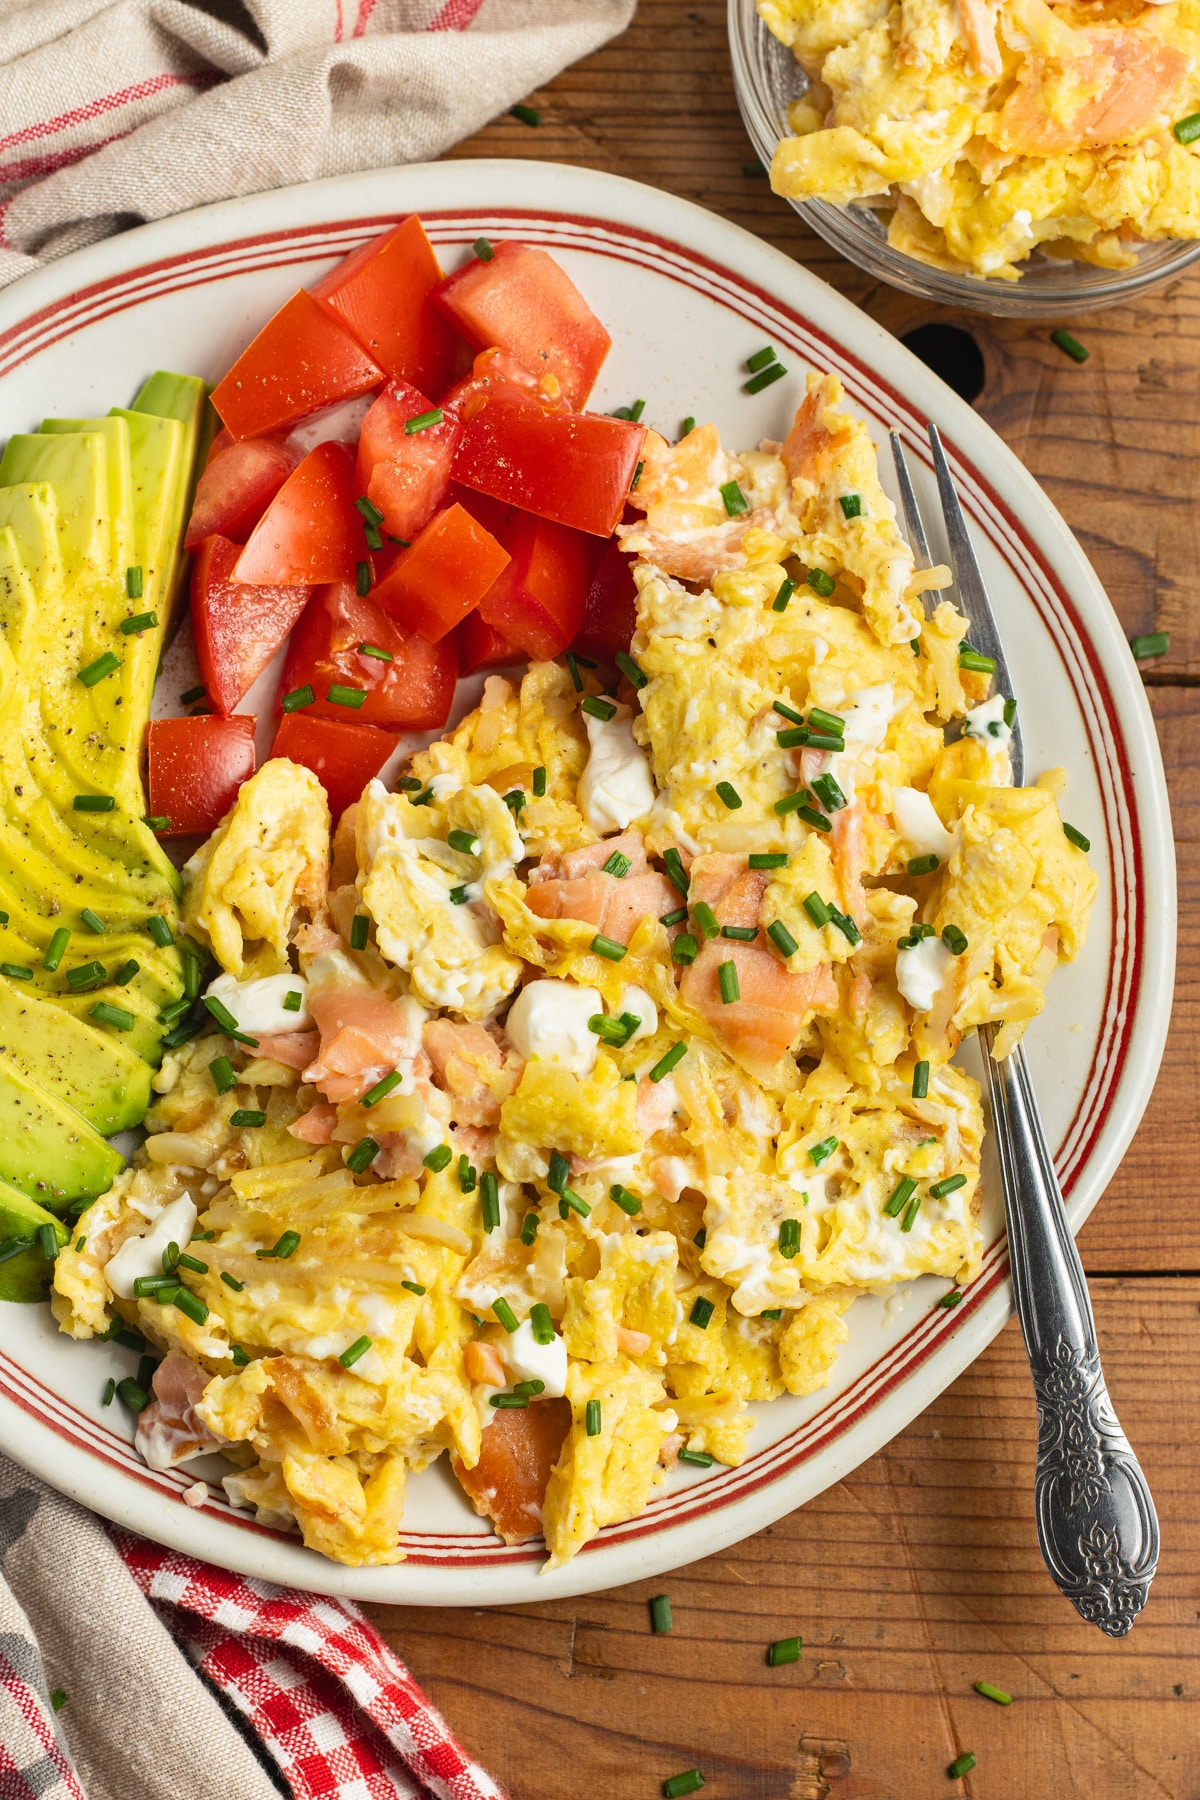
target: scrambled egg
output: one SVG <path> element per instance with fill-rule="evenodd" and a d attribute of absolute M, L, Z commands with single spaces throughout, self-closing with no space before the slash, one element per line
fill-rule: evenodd
<path fill-rule="evenodd" d="M 541 1529 L 551 1567 L 646 1506 L 678 1460 L 741 1462 L 758 1407 L 831 1381 L 855 1300 L 923 1275 L 969 1284 L 980 1268 L 981 1093 L 951 1060 L 964 1034 L 993 1021 L 1006 1053 L 1041 1009 L 1052 969 L 1081 948 L 1096 880 L 1057 812 L 1063 772 L 1015 790 L 1008 753 L 1013 704 L 958 659 L 965 623 L 901 540 L 864 425 L 842 412 L 837 381 L 814 376 L 787 442 L 734 458 L 704 426 L 673 446 L 652 436 L 625 546 L 637 553 L 638 623 L 622 676 L 535 663 L 518 683 L 491 676 L 479 706 L 454 732 L 415 756 L 402 792 L 371 782 L 329 846 L 329 811 L 315 778 L 285 761 L 265 764 L 188 870 L 188 924 L 222 966 L 213 990 L 240 1029 L 197 1036 L 164 1059 L 143 1147 L 57 1259 L 53 1308 L 63 1330 L 87 1339 L 126 1321 L 163 1354 L 136 1441 L 156 1467 L 223 1450 L 228 1499 L 350 1566 L 398 1560 L 406 1481 L 444 1451 L 471 1501 L 509 1542 Z M 748 505 L 731 518 L 718 491 L 733 481 Z M 216 1059 L 227 1059 L 234 1086 L 218 1092 Z"/>
<path fill-rule="evenodd" d="M 1200 110 L 1200 0 L 1159 0 L 1131 7 L 1118 0 L 1072 0 L 1052 5 L 1040 0 L 758 0 L 763 20 L 797 57 L 811 84 L 789 113 L 792 136 L 779 143 L 772 165 L 772 186 L 788 198 L 867 204 L 886 211 L 891 246 L 940 268 L 1013 281 L 1034 250 L 1117 269 L 1134 265 L 1138 246 L 1151 240 L 1200 236 L 1200 155 L 1194 142 L 1180 142 L 1171 128 Z"/>

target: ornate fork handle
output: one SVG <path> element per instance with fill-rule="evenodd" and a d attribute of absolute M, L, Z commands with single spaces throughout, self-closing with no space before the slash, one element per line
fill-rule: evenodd
<path fill-rule="evenodd" d="M 1020 1046 L 1001 1063 L 992 1056 L 993 1026 L 979 1029 L 1002 1177 L 1016 1307 L 1031 1364 L 1039 1423 L 1034 1509 L 1040 1546 L 1050 1574 L 1083 1617 L 1114 1638 L 1126 1635 L 1146 1601 L 1160 1547 L 1158 1521 L 1146 1479 L 1114 1412 L 1104 1380 L 1086 1282 L 1065 1215 L 1062 1196 L 1043 1133 L 1024 1053 Z"/>

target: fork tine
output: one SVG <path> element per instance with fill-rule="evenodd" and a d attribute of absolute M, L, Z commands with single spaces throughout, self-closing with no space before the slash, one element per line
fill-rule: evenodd
<path fill-rule="evenodd" d="M 899 433 L 894 428 L 890 433 L 890 442 L 909 542 L 919 560 L 919 567 L 928 568 L 932 566 L 932 559 L 924 529 L 903 446 Z"/>

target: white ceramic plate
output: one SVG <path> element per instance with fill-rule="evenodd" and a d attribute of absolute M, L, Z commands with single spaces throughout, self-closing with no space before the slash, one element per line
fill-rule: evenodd
<path fill-rule="evenodd" d="M 1015 672 L 1030 775 L 1062 763 L 1071 773 L 1066 815 L 1089 836 L 1101 884 L 1085 954 L 1054 978 L 1049 1009 L 1026 1040 L 1073 1226 L 1097 1203 L 1137 1125 L 1153 1085 L 1168 1025 L 1175 943 L 1173 847 L 1161 761 L 1140 678 L 1104 593 L 1063 521 L 1001 440 L 899 344 L 829 288 L 743 231 L 664 193 L 597 173 L 537 163 L 478 161 L 374 172 L 241 199 L 136 230 L 57 263 L 0 294 L 0 438 L 55 412 L 78 416 L 126 402 L 156 365 L 217 377 L 280 302 L 373 232 L 418 209 L 448 266 L 457 266 L 477 236 L 531 240 L 559 255 L 616 340 L 592 405 L 604 410 L 645 396 L 647 418 L 674 436 L 684 415 L 713 419 L 736 448 L 783 435 L 809 367 L 835 369 L 879 440 L 895 424 L 906 437 L 930 523 L 937 516 L 923 423 L 933 417 L 945 435 Z M 487 1532 L 441 1465 L 412 1480 L 402 1540 L 408 1561 L 387 1569 L 345 1570 L 215 1500 L 193 1512 L 179 1500 L 193 1474 L 150 1472 L 133 1453 L 129 1417 L 99 1404 L 107 1375 L 132 1373 L 131 1353 L 61 1337 L 45 1307 L 0 1307 L 0 1444 L 57 1488 L 159 1541 L 253 1576 L 360 1598 L 430 1604 L 510 1603 L 596 1590 L 679 1566 L 743 1538 L 819 1493 L 882 1446 L 964 1369 L 1011 1314 L 1000 1201 L 990 1180 L 983 1273 L 956 1311 L 935 1305 L 946 1284 L 927 1277 L 889 1300 L 860 1300 L 850 1313 L 851 1337 L 824 1392 L 761 1407 L 746 1461 L 738 1470 L 676 1471 L 640 1517 L 610 1528 L 566 1569 L 542 1575 L 540 1546 L 505 1547 Z M 744 359 L 766 341 L 776 345 L 790 374 L 757 398 L 741 392 Z"/>

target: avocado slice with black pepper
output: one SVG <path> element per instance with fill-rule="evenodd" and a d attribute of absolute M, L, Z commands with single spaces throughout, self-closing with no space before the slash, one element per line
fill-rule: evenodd
<path fill-rule="evenodd" d="M 68 1232 L 58 1219 L 19 1190 L 0 1181 L 0 1300 L 25 1303 L 43 1301 L 53 1269 L 53 1257 L 47 1257 L 43 1237 L 48 1226 L 56 1250 L 68 1241 Z"/>

